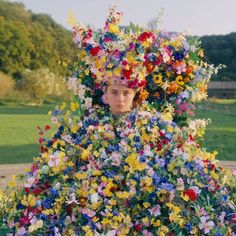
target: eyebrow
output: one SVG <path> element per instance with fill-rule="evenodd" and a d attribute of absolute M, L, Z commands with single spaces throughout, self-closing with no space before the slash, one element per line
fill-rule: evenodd
<path fill-rule="evenodd" d="M 128 89 L 125 89 L 121 91 L 125 92 L 130 92 L 132 90 Z M 122 90 L 112 89 L 110 90 L 113 91 L 120 91 Z"/>

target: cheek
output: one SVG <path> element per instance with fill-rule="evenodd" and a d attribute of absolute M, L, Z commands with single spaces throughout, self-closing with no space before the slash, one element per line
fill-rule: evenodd
<path fill-rule="evenodd" d="M 114 103 L 114 96 L 110 94 L 105 94 L 105 99 L 108 105 L 109 104 L 110 105 Z"/>

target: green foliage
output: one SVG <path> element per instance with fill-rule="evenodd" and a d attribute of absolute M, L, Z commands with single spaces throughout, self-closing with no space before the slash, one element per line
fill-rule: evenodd
<path fill-rule="evenodd" d="M 74 45 L 70 32 L 55 22 L 49 15 L 43 14 L 36 14 L 26 10 L 23 4 L 19 3 L 12 3 L 4 0 L 0 0 L 0 71 L 13 75 L 16 80 L 20 80 L 22 77 L 22 71 L 27 68 L 31 70 L 48 67 L 53 72 L 58 75 L 66 75 L 68 72 L 67 66 L 74 57 L 75 55 Z"/>
<path fill-rule="evenodd" d="M 21 85 L 23 90 L 30 94 L 30 97 L 34 99 L 35 100 L 39 101 L 40 105 L 47 97 L 61 97 L 65 98 L 67 91 L 66 84 L 64 83 L 62 78 L 49 71 L 49 69 L 42 68 L 42 69 L 33 70 L 33 71 L 29 70 L 25 70 L 22 77 L 22 83 Z"/>
<path fill-rule="evenodd" d="M 232 80 L 236 81 L 236 32 L 235 32 L 225 35 L 219 35 L 205 36 L 201 37 L 202 45 L 202 46 L 205 50 L 205 55 L 209 62 L 214 64 L 217 65 L 221 63 L 226 65 L 226 68 L 219 71 L 219 73 L 215 76 L 214 80 L 216 80 L 232 81 Z"/>
<path fill-rule="evenodd" d="M 15 82 L 10 76 L 5 74 L 1 72 L 0 73 L 0 99 L 4 99 L 11 94 L 14 90 L 15 86 Z"/>

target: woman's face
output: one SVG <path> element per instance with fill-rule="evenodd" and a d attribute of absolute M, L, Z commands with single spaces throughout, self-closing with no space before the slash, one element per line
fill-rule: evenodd
<path fill-rule="evenodd" d="M 127 87 L 126 85 L 108 85 L 108 86 L 105 93 L 105 99 L 107 103 L 108 103 L 110 107 L 110 112 L 111 110 L 112 114 L 119 114 L 130 111 L 132 109 L 133 101 L 135 94 L 135 90 Z"/>

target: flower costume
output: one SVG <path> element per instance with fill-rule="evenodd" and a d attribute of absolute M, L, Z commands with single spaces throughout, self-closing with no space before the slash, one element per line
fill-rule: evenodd
<path fill-rule="evenodd" d="M 24 187 L 5 190 L 10 192 L 10 198 L 2 196 L 0 200 L 9 207 L 4 213 L 3 221 L 7 222 L 11 231 L 16 235 L 147 235 L 235 235 L 235 220 L 236 216 L 233 175 L 230 171 L 223 170 L 215 159 L 216 153 L 209 153 L 199 145 L 198 139 L 202 134 L 205 122 L 197 120 L 187 120 L 194 101 L 205 97 L 205 88 L 214 68 L 201 61 L 201 51 L 194 43 L 194 39 L 187 40 L 183 35 L 146 32 L 136 33 L 122 31 L 118 26 L 121 14 L 112 8 L 102 32 L 95 32 L 79 24 L 74 25 L 74 40 L 78 44 L 80 61 L 76 62 L 73 69 L 74 74 L 68 81 L 68 86 L 74 94 L 71 104 L 64 103 L 53 112 L 53 121 L 58 125 L 58 129 L 51 140 L 41 140 L 41 153 L 35 158 L 30 171 L 26 174 Z M 111 83 L 124 84 L 137 90 L 137 106 L 130 112 L 118 115 L 111 114 L 107 105 L 102 103 L 104 88 Z"/>

